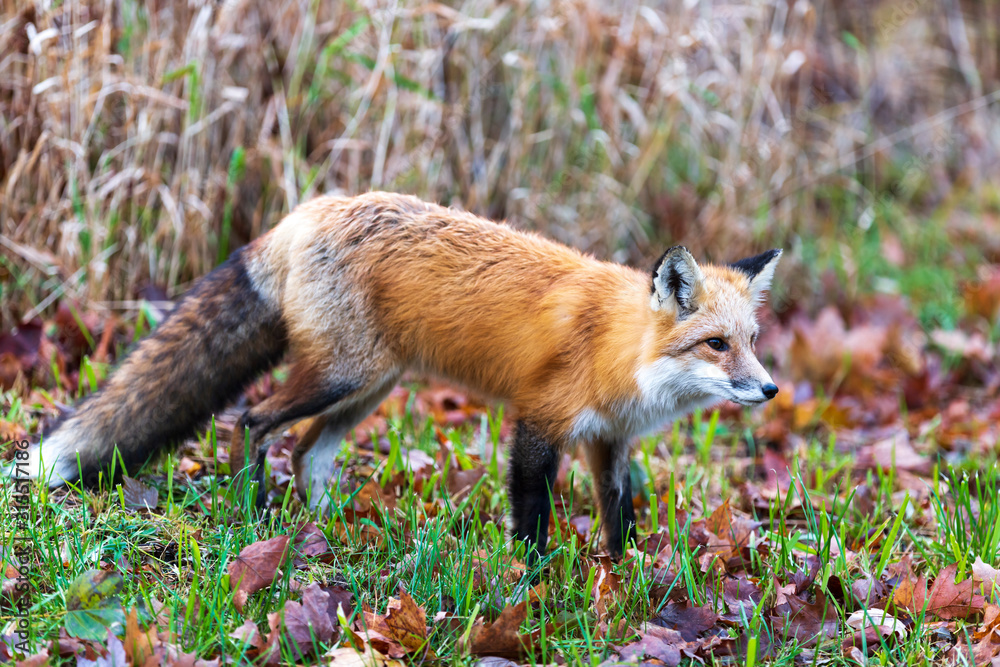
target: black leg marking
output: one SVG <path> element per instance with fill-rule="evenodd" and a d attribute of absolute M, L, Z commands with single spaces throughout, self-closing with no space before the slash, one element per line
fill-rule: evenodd
<path fill-rule="evenodd" d="M 521 420 L 518 425 L 510 457 L 509 480 L 509 497 L 513 518 L 515 538 L 526 542 L 528 549 L 527 559 L 530 567 L 545 551 L 547 544 L 551 502 L 551 492 L 558 470 L 558 450 L 538 430 Z"/>
<path fill-rule="evenodd" d="M 361 385 L 355 382 L 343 382 L 318 390 L 308 374 L 292 377 L 284 387 L 265 401 L 244 413 L 237 422 L 230 454 L 237 460 L 231 460 L 231 467 L 244 481 L 257 480 L 259 484 L 255 501 L 258 507 L 262 507 L 266 498 L 264 482 L 264 459 L 267 450 L 258 451 L 259 443 L 268 433 L 284 424 L 317 414 L 354 393 Z"/>
<path fill-rule="evenodd" d="M 262 510 L 265 506 L 267 497 L 265 482 L 265 469 L 266 455 L 269 447 L 263 447 L 259 449 L 257 458 L 255 479 L 258 483 L 255 505 L 258 510 Z"/>
<path fill-rule="evenodd" d="M 601 500 L 604 517 L 608 551 L 613 558 L 620 558 L 630 542 L 636 541 L 636 518 L 632 498 L 631 479 L 627 468 L 617 481 L 612 477 L 609 484 L 601 489 Z"/>
<path fill-rule="evenodd" d="M 630 542 L 636 540 L 636 524 L 628 462 L 630 458 L 623 455 L 622 449 L 628 446 L 623 443 L 593 443 L 590 452 L 590 458 L 607 541 L 607 550 L 612 557 L 619 559 Z"/>

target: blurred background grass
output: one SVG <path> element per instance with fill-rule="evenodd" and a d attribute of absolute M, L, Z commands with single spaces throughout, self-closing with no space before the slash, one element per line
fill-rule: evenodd
<path fill-rule="evenodd" d="M 295 204 L 325 191 L 352 194 L 375 188 L 406 192 L 534 229 L 605 258 L 643 264 L 669 244 L 684 243 L 699 257 L 724 262 L 774 245 L 788 249 L 778 278 L 777 309 L 811 308 L 875 291 L 909 296 L 925 326 L 953 328 L 963 315 L 959 288 L 1000 257 L 1000 78 L 1000 2 L 947 0 L 690 2 L 658 5 L 588 1 L 423 3 L 76 0 L 32 3 L 0 0 L 0 279 L 0 310 L 5 331 L 69 298 L 91 309 L 129 309 L 138 297 L 174 296 L 236 248 L 272 227 Z"/>

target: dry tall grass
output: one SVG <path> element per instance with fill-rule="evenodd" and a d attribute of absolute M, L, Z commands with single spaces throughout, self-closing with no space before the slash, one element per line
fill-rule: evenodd
<path fill-rule="evenodd" d="M 608 11 L 596 0 L 375 4 L 246 0 L 137 3 L 133 0 L 68 0 L 62 3 L 0 0 L 0 186 L 2 309 L 5 328 L 65 295 L 106 303 L 132 300 L 149 282 L 176 291 L 211 268 L 226 252 L 261 233 L 298 202 L 326 191 L 353 193 L 378 188 L 409 192 L 536 229 L 604 256 L 641 262 L 666 242 L 684 242 L 700 255 L 730 259 L 767 241 L 795 249 L 803 238 L 835 239 L 844 226 L 856 225 L 883 193 L 908 204 L 935 205 L 955 189 L 978 188 L 999 165 L 1000 115 L 990 93 L 1000 87 L 1000 4 L 888 0 L 878 3 L 769 0 L 636 5 Z"/>

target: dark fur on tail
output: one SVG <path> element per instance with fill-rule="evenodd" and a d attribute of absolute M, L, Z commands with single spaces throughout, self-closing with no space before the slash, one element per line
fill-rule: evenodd
<path fill-rule="evenodd" d="M 159 327 L 130 353 L 103 389 L 83 402 L 76 413 L 43 439 L 42 452 L 46 469 L 55 471 L 50 480 L 52 486 L 77 477 L 76 453 L 79 452 L 84 484 L 95 484 L 100 471 L 109 471 L 116 444 L 127 471 L 133 473 L 158 450 L 192 434 L 212 416 L 240 395 L 248 384 L 279 361 L 286 347 L 286 332 L 277 306 L 267 302 L 252 286 L 242 249 L 196 284 Z"/>

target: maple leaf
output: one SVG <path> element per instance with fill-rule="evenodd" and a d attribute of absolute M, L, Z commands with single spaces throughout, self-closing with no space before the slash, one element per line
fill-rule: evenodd
<path fill-rule="evenodd" d="M 982 625 L 975 631 L 974 636 L 976 642 L 972 647 L 972 656 L 975 665 L 984 665 L 991 664 L 1000 654 L 1000 607 L 992 604 L 986 604 L 985 615 Z"/>
<path fill-rule="evenodd" d="M 493 656 L 517 660 L 531 655 L 535 644 L 541 636 L 541 629 L 525 634 L 520 634 L 520 627 L 526 618 L 528 606 L 545 594 L 543 586 L 530 590 L 529 599 L 513 606 L 509 605 L 502 610 L 500 616 L 491 624 L 474 626 L 469 637 L 469 653 L 481 656 Z M 555 630 L 556 624 L 549 624 L 546 628 L 547 634 Z"/>
<path fill-rule="evenodd" d="M 973 593 L 974 583 L 972 579 L 967 579 L 960 583 L 955 584 L 955 576 L 957 572 L 957 565 L 953 563 L 940 572 L 928 594 L 927 613 L 931 614 L 943 619 L 965 618 L 982 613 L 985 605 L 984 596 Z"/>
<path fill-rule="evenodd" d="M 259 650 L 263 648 L 265 644 L 254 621 L 248 619 L 239 627 L 228 635 L 242 644 L 247 644 Z"/>
<path fill-rule="evenodd" d="M 417 652 L 426 645 L 427 639 L 426 614 L 423 608 L 418 606 L 413 599 L 401 586 L 399 592 L 400 597 L 391 599 L 388 606 L 388 612 L 384 620 L 392 635 L 401 645 L 411 652 Z"/>
<path fill-rule="evenodd" d="M 435 654 L 427 649 L 427 638 L 426 613 L 401 586 L 398 598 L 390 598 L 386 615 L 376 614 L 366 609 L 363 614 L 364 624 L 359 630 L 363 633 L 372 647 L 381 653 L 393 658 L 400 658 L 410 653 L 426 650 L 426 657 L 433 658 Z"/>
<path fill-rule="evenodd" d="M 758 586 L 743 575 L 736 577 L 727 577 L 723 584 L 723 599 L 730 612 L 737 615 L 745 614 L 744 618 L 751 618 L 756 613 L 756 609 L 763 597 L 763 593 Z"/>
<path fill-rule="evenodd" d="M 701 557 L 702 569 L 707 572 L 709 567 L 716 559 L 721 562 L 726 569 L 731 571 L 742 565 L 744 559 L 742 552 L 743 548 L 749 545 L 751 535 L 762 523 L 734 516 L 728 499 L 727 499 L 723 504 L 719 506 L 705 522 L 704 526 L 710 535 L 706 551 Z"/>
<path fill-rule="evenodd" d="M 902 578 L 894 591 L 892 600 L 894 606 L 904 609 L 914 613 L 920 613 L 923 611 L 927 594 L 927 585 L 925 577 L 919 577 L 915 578 Z"/>

